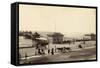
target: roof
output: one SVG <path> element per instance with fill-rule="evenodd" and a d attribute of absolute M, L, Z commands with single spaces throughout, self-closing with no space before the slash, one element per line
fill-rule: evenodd
<path fill-rule="evenodd" d="M 63 34 L 59 33 L 56 33 L 52 34 L 52 36 L 65 36 Z"/>

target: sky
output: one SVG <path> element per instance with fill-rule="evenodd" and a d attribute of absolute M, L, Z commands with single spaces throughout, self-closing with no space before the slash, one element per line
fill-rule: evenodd
<path fill-rule="evenodd" d="M 50 32 L 60 32 L 64 34 L 68 34 L 69 32 L 69 34 L 73 33 L 77 34 L 78 33 L 82 34 L 91 33 L 95 33 L 96 31 L 96 10 L 92 8 L 83 8 L 67 7 L 59 7 L 55 6 L 55 7 L 50 6 L 46 6 L 32 5 L 26 5 L 20 4 L 19 7 L 19 30 L 22 31 L 42 31 L 47 32 L 45 31 Z"/>

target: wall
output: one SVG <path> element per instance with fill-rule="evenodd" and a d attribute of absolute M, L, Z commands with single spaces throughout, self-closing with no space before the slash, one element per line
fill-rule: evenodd
<path fill-rule="evenodd" d="M 10 38 L 10 26 L 11 28 L 10 23 L 10 4 L 16 1 L 23 1 L 28 2 L 26 1 L 31 2 L 38 2 L 43 3 L 41 2 L 46 3 L 53 3 L 60 4 L 79 5 L 95 6 L 98 6 L 98 13 L 100 10 L 100 3 L 99 5 L 100 1 L 100 0 L 1 0 L 0 3 L 0 33 L 1 31 L 0 36 L 0 47 L 1 45 L 0 50 L 0 68 L 16 68 L 16 66 L 11 65 L 10 62 L 10 41 L 11 43 Z M 99 66 L 100 61 L 96 62 L 89 62 L 77 63 L 73 63 L 57 64 L 44 65 L 40 65 L 36 66 L 38 65 L 32 66 L 22 66 L 18 68 L 34 68 L 32 67 L 39 68 L 62 68 L 60 67 L 65 68 L 69 68 L 67 67 L 72 68 L 76 68 L 74 67 L 81 68 L 99 68 L 100 64 Z M 98 29 L 100 29 L 100 24 L 99 22 L 100 20 L 98 20 Z M 100 46 L 98 46 L 98 51 L 100 52 L 100 51 Z M 98 34 L 99 36 L 100 34 L 100 30 L 98 30 Z M 98 19 L 100 15 L 100 14 L 99 12 L 98 15 Z M 100 38 L 98 35 L 98 41 Z M 97 55 L 100 56 L 100 53 L 99 54 Z M 98 42 L 99 44 L 100 44 L 100 42 Z"/>

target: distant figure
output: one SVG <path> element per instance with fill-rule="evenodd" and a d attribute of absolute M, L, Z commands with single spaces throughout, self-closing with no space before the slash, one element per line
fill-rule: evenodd
<path fill-rule="evenodd" d="M 42 48 L 41 52 L 42 50 L 42 54 L 45 54 L 44 50 Z"/>
<path fill-rule="evenodd" d="M 56 45 L 55 48 L 55 52 L 57 52 L 56 49 Z"/>
<path fill-rule="evenodd" d="M 41 54 L 40 49 L 38 49 L 38 54 Z"/>
<path fill-rule="evenodd" d="M 27 57 L 27 53 L 25 53 L 25 59 L 27 59 L 28 55 Z"/>
<path fill-rule="evenodd" d="M 78 48 L 83 48 L 82 45 L 78 45 Z"/>
<path fill-rule="evenodd" d="M 53 56 L 54 54 L 54 48 L 52 48 L 51 53 Z"/>
<path fill-rule="evenodd" d="M 50 54 L 50 49 L 48 49 L 48 54 Z"/>

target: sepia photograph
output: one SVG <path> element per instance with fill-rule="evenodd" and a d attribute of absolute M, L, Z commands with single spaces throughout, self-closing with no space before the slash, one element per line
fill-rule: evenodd
<path fill-rule="evenodd" d="M 97 56 L 96 51 L 97 46 L 96 41 L 96 8 L 82 7 L 74 7 L 70 6 L 66 7 L 59 6 L 41 5 L 23 4 L 19 4 L 19 44 L 18 48 L 19 56 L 19 64 L 35 64 L 46 63 L 63 62 L 67 62 L 82 61 L 86 61 L 95 60 L 97 59 L 96 56 Z"/>

